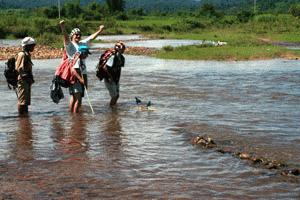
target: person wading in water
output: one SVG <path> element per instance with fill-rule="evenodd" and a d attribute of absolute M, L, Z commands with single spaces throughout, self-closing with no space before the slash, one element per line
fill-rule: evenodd
<path fill-rule="evenodd" d="M 31 103 L 31 87 L 34 82 L 32 71 L 32 68 L 33 64 L 31 60 L 31 52 L 33 52 L 36 44 L 36 41 L 31 37 L 25 37 L 22 41 L 21 46 L 22 44 L 23 51 L 18 53 L 16 60 L 15 67 L 15 68 L 18 73 L 17 91 L 18 101 L 18 112 L 20 116 L 23 116 L 28 114 L 28 107 Z"/>
<path fill-rule="evenodd" d="M 125 59 L 123 55 L 124 52 L 126 47 L 124 43 L 120 42 L 116 43 L 114 48 L 114 52 L 111 56 L 107 61 L 103 68 L 107 74 L 107 75 L 104 79 L 105 85 L 111 97 L 110 104 L 110 106 L 114 106 L 117 102 L 119 97 L 119 93 L 120 83 L 119 84 L 121 73 L 121 68 L 124 67 L 125 63 Z"/>
<path fill-rule="evenodd" d="M 73 59 L 77 52 L 79 52 L 79 48 L 80 46 L 84 46 L 88 47 L 88 43 L 92 40 L 93 40 L 103 31 L 104 27 L 103 25 L 100 25 L 99 28 L 96 32 L 85 39 L 81 40 L 81 32 L 79 28 L 74 28 L 71 32 L 69 36 L 68 35 L 65 29 L 65 21 L 63 20 L 59 22 L 61 29 L 61 30 L 64 35 L 64 45 L 68 58 Z M 85 86 L 87 89 L 88 85 L 87 73 L 86 64 L 86 59 L 87 55 L 81 57 L 75 64 L 73 68 L 77 70 L 83 76 L 84 80 L 84 85 L 80 82 L 75 83 L 74 85 L 69 88 L 69 91 L 71 96 L 69 104 L 69 108 L 70 112 L 74 113 L 78 113 L 81 107 L 82 99 L 83 96 L 84 98 L 84 94 Z"/>

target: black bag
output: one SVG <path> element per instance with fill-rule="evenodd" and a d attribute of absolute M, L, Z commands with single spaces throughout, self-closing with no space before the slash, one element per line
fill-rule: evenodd
<path fill-rule="evenodd" d="M 64 98 L 64 95 L 60 85 L 59 84 L 58 79 L 57 81 L 57 77 L 53 77 L 55 78 L 52 81 L 52 83 L 50 87 L 50 96 L 54 103 L 58 104 L 60 100 Z"/>
<path fill-rule="evenodd" d="M 54 78 L 57 84 L 62 87 L 67 88 L 71 86 L 72 84 L 71 85 L 70 81 L 63 79 L 59 76 L 56 75 Z"/>
<path fill-rule="evenodd" d="M 9 89 L 13 89 L 17 88 L 18 77 L 18 73 L 16 69 L 15 68 L 15 64 L 16 60 L 15 57 L 12 57 L 8 59 L 8 60 L 5 64 L 4 76 L 5 76 L 7 81 L 8 87 Z"/>

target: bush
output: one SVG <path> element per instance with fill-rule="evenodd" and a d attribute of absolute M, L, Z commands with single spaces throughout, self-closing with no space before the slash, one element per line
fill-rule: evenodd
<path fill-rule="evenodd" d="M 130 10 L 130 14 L 132 15 L 139 16 L 145 16 L 146 15 L 143 8 L 138 8 L 140 9 L 136 9 Z"/>
<path fill-rule="evenodd" d="M 171 25 L 164 25 L 161 27 L 164 31 L 165 30 L 169 32 L 173 31 L 172 30 L 172 29 Z"/>
<path fill-rule="evenodd" d="M 130 19 L 129 18 L 126 13 L 122 12 L 122 13 L 117 14 L 116 19 L 125 21 L 126 20 Z"/>
<path fill-rule="evenodd" d="M 31 28 L 24 26 L 15 26 L 13 27 L 9 27 L 9 30 L 8 31 L 16 38 L 23 38 L 30 35 L 32 34 L 29 34 L 33 32 Z"/>
<path fill-rule="evenodd" d="M 37 29 L 39 33 L 40 31 L 40 33 L 45 31 L 47 26 L 49 25 L 49 21 L 45 19 L 34 19 L 33 22 L 33 24 L 36 30 Z"/>
<path fill-rule="evenodd" d="M 185 23 L 188 27 L 188 29 L 205 28 L 206 26 L 198 20 L 192 19 L 186 19 L 182 21 L 184 22 L 182 23 Z"/>
<path fill-rule="evenodd" d="M 292 5 L 289 10 L 289 13 L 296 17 L 299 17 L 300 15 L 300 4 L 294 4 L 296 5 Z"/>
<path fill-rule="evenodd" d="M 236 23 L 238 19 L 237 18 L 236 16 L 225 16 L 224 18 L 220 20 L 220 23 L 224 25 L 231 25 Z"/>
<path fill-rule="evenodd" d="M 214 6 L 215 5 L 205 3 L 205 4 L 202 5 L 199 12 L 199 15 L 203 16 L 212 17 L 221 18 L 224 14 L 220 12 L 218 12 Z"/>
<path fill-rule="evenodd" d="M 273 23 L 277 21 L 278 19 L 277 17 L 271 14 L 263 14 L 261 15 L 255 16 L 254 21 L 264 23 Z"/>
<path fill-rule="evenodd" d="M 178 23 L 177 23 L 172 26 L 172 30 L 179 32 L 186 32 L 191 31 L 195 29 L 202 29 L 206 28 L 206 25 L 197 19 L 192 18 L 188 18 L 183 20 Z"/>
<path fill-rule="evenodd" d="M 0 26 L 0 38 L 5 38 L 7 35 L 8 34 L 7 31 L 4 27 L 2 27 L 1 23 Z"/>
<path fill-rule="evenodd" d="M 139 25 L 138 28 L 139 29 L 142 31 L 147 32 L 153 31 L 155 29 L 151 26 L 147 25 Z"/>
<path fill-rule="evenodd" d="M 42 11 L 42 12 L 47 18 L 51 18 L 53 19 L 57 18 L 59 14 L 58 9 L 58 7 L 56 6 L 52 6 L 49 8 L 44 8 Z"/>
<path fill-rule="evenodd" d="M 173 51 L 174 49 L 175 48 L 169 45 L 168 46 L 164 46 L 162 49 L 167 52 Z"/>
<path fill-rule="evenodd" d="M 55 47 L 62 46 L 63 44 L 62 40 L 60 36 L 52 33 L 44 32 L 46 33 L 41 34 L 37 39 L 38 44 L 45 45 L 49 45 L 53 47 Z"/>
<path fill-rule="evenodd" d="M 237 20 L 240 22 L 245 23 L 247 22 L 254 16 L 252 12 L 248 11 L 241 11 L 237 13 Z"/>

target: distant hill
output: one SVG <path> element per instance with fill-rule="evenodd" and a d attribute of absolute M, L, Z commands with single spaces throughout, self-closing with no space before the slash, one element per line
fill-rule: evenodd
<path fill-rule="evenodd" d="M 125 0 L 126 4 L 126 9 L 138 8 L 142 8 L 146 10 L 157 11 L 173 11 L 185 9 L 192 9 L 199 8 L 200 4 L 209 3 L 215 5 L 219 9 L 224 11 L 237 10 L 245 9 L 243 10 L 249 10 L 253 9 L 254 0 Z M 56 6 L 58 1 L 59 0 L 0 0 L 0 8 L 31 8 L 47 6 Z M 257 6 L 257 11 L 279 11 L 286 12 L 291 5 L 296 3 L 300 3 L 300 0 L 256 0 Z M 105 0 L 80 0 L 81 5 L 85 5 L 92 2 L 105 3 Z M 60 0 L 61 4 L 68 1 L 70 2 L 70 0 Z"/>
<path fill-rule="evenodd" d="M 200 7 L 201 1 L 202 0 L 126 0 L 126 8 L 129 9 L 138 8 L 142 8 L 149 11 L 149 10 L 153 11 L 157 10 L 158 11 L 174 11 L 179 10 L 194 9 Z"/>
<path fill-rule="evenodd" d="M 196 7 L 194 6 L 199 6 L 201 0 L 147 0 L 125 0 L 126 4 L 126 9 L 139 8 L 143 8 L 146 10 L 168 10 L 170 11 L 182 9 L 188 9 Z M 58 2 L 58 0 L 0 0 L 0 8 L 31 8 L 49 6 L 57 6 Z M 105 0 L 80 0 L 81 5 L 87 5 L 87 4 L 92 2 L 105 3 Z M 68 0 L 60 0 L 61 4 L 65 2 L 71 2 Z"/>
<path fill-rule="evenodd" d="M 243 9 L 244 10 L 252 10 L 254 6 L 254 0 L 203 0 L 201 1 L 204 5 L 204 3 L 208 3 L 212 4 L 218 8 L 221 9 L 228 11 L 229 10 L 239 10 Z M 266 11 L 276 11 L 287 12 L 290 6 L 297 3 L 300 3 L 300 0 L 256 0 L 256 10 L 265 12 Z"/>

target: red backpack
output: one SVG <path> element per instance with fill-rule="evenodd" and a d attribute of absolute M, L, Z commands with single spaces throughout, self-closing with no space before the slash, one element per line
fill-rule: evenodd
<path fill-rule="evenodd" d="M 113 55 L 115 55 L 115 50 L 111 49 L 106 50 L 104 53 L 102 53 L 99 59 L 99 61 L 96 68 L 97 68 L 96 71 L 96 75 L 99 79 L 101 81 L 105 78 L 109 78 L 109 76 L 107 70 L 104 69 L 104 67 L 109 58 Z"/>
<path fill-rule="evenodd" d="M 75 64 L 77 60 L 78 59 L 68 59 L 68 57 L 65 50 L 64 49 L 64 53 L 61 64 L 58 66 L 55 72 L 55 78 L 58 84 L 63 87 L 69 87 L 75 83 L 76 78 L 72 69 L 72 68 Z"/>

